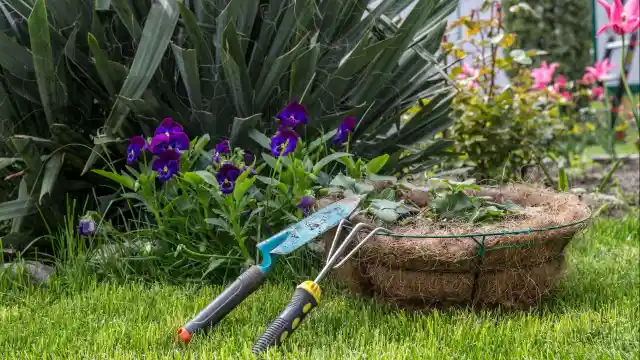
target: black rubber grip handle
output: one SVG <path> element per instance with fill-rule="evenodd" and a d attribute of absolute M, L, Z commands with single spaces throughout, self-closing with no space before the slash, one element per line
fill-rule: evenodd
<path fill-rule="evenodd" d="M 300 286 L 296 289 L 290 302 L 283 312 L 277 318 L 271 322 L 253 346 L 252 351 L 254 355 L 264 352 L 269 348 L 274 346 L 278 346 L 283 342 L 298 328 L 300 324 L 311 311 L 313 309 L 318 306 L 319 296 L 320 292 L 317 284 L 313 284 L 314 288 L 310 289 Z M 313 290 L 317 287 L 317 291 Z M 307 284 L 312 282 L 305 282 Z"/>
<path fill-rule="evenodd" d="M 179 330 L 180 337 L 186 342 L 188 342 L 192 334 L 205 328 L 215 326 L 231 311 L 259 287 L 265 280 L 267 273 L 263 273 L 259 267 L 254 265 L 244 272 L 205 308 Z"/>

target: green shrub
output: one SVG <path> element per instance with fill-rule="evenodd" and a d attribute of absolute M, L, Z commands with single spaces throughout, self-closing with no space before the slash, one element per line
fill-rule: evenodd
<path fill-rule="evenodd" d="M 516 34 L 515 47 L 523 49 L 538 49 L 546 51 L 548 55 L 541 58 L 550 62 L 558 62 L 560 66 L 558 71 L 574 79 L 581 77 L 585 66 L 591 65 L 592 59 L 590 51 L 592 47 L 592 0 L 544 0 L 540 1 L 502 0 L 505 16 L 505 26 L 508 31 Z"/>
<path fill-rule="evenodd" d="M 86 195 L 92 188 L 99 192 L 104 180 L 88 171 L 97 166 L 122 167 L 124 139 L 140 133 L 149 134 L 160 118 L 171 117 L 181 122 L 189 133 L 209 133 L 212 139 L 229 138 L 234 145 L 256 150 L 259 145 L 246 135 L 251 128 L 270 133 L 275 129 L 274 115 L 292 97 L 309 106 L 309 124 L 302 134 L 309 143 L 350 115 L 360 118 L 351 151 L 366 158 L 391 154 L 384 172 L 412 171 L 422 162 L 439 154 L 412 147 L 448 126 L 451 97 L 445 77 L 440 76 L 438 51 L 448 15 L 457 7 L 457 1 L 420 0 L 400 26 L 389 21 L 409 2 L 384 1 L 364 19 L 366 0 L 271 0 L 251 1 L 237 0 L 190 2 L 188 6 L 172 0 L 109 1 L 55 0 L 30 2 L 2 0 L 0 44 L 4 50 L 0 56 L 0 94 L 6 101 L 0 102 L 3 136 L 1 157 L 16 158 L 22 171 L 17 200 L 0 204 L 0 220 L 13 219 L 12 236 L 3 238 L 5 246 L 21 246 L 30 240 L 20 235 L 26 216 L 39 216 L 47 210 L 62 217 L 58 204 L 64 204 L 65 196 Z M 405 125 L 400 120 L 401 114 L 421 98 L 434 98 L 430 106 Z M 56 223 L 47 215 L 51 227 Z"/>
<path fill-rule="evenodd" d="M 467 56 L 461 48 L 471 46 L 480 50 L 471 56 L 472 61 L 452 68 L 452 76 L 461 88 L 453 100 L 454 125 L 446 131 L 445 138 L 453 140 L 455 150 L 463 155 L 460 159 L 447 165 L 454 168 L 464 165 L 473 166 L 476 177 L 482 180 L 491 179 L 509 180 L 522 174 L 526 167 L 559 149 L 554 147 L 572 126 L 573 118 L 566 115 L 566 108 L 573 106 L 572 101 L 566 101 L 567 91 L 564 87 L 552 88 L 553 77 L 542 83 L 535 83 L 529 68 L 532 62 L 531 56 L 537 55 L 537 50 L 505 50 L 512 47 L 516 35 L 506 31 L 503 26 L 501 13 L 495 9 L 499 7 L 498 1 L 486 1 L 483 10 L 494 15 L 483 20 L 470 16 L 465 16 L 451 24 L 451 28 L 464 27 L 468 36 L 456 43 L 444 43 L 443 48 L 458 59 Z M 496 80 L 499 72 L 512 71 L 514 75 L 507 86 L 500 86 Z M 555 77 L 556 84 L 560 84 L 563 78 Z M 474 38 L 473 33 L 482 35 Z"/>

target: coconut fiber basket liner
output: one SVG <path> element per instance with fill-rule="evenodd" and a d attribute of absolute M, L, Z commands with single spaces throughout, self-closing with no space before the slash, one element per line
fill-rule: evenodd
<path fill-rule="evenodd" d="M 333 271 L 331 276 L 355 294 L 373 296 L 407 309 L 417 310 L 435 306 L 440 307 L 459 306 L 492 307 L 496 306 L 517 309 L 530 307 L 551 290 L 563 274 L 565 248 L 577 232 L 586 226 L 590 215 L 590 209 L 574 195 L 523 185 L 509 185 L 498 188 L 484 188 L 472 194 L 478 196 L 491 196 L 495 202 L 511 201 L 523 207 L 523 212 L 500 223 L 486 225 L 429 223 L 425 220 L 417 220 L 412 224 L 392 227 L 386 232 L 379 233 L 362 246 L 358 252 L 342 266 Z M 335 229 L 324 236 L 325 250 L 328 250 L 335 235 Z M 371 222 L 360 214 L 351 219 L 352 224 Z M 336 200 L 322 199 L 322 207 Z M 363 239 L 367 233 L 360 233 L 357 238 Z M 349 231 L 343 231 L 341 242 Z"/>

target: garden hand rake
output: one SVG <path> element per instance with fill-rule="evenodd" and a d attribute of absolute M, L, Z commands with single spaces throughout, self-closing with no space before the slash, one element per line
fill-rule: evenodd
<path fill-rule="evenodd" d="M 291 300 L 287 306 L 276 319 L 271 322 L 254 345 L 252 350 L 255 355 L 265 352 L 268 348 L 281 345 L 290 334 L 298 328 L 300 324 L 313 308 L 317 307 L 320 302 L 321 289 L 318 283 L 326 276 L 329 271 L 340 267 L 350 258 L 368 241 L 379 232 L 390 232 L 386 229 L 381 227 L 374 227 L 364 223 L 359 223 L 355 225 L 337 250 L 334 251 L 342 230 L 347 220 L 342 219 L 339 224 L 328 254 L 327 255 L 327 262 L 313 281 L 306 281 L 297 286 Z M 363 239 L 345 256 L 341 259 L 339 263 L 335 264 L 346 249 L 348 245 L 357 235 L 362 230 L 370 230 L 369 234 Z"/>
<path fill-rule="evenodd" d="M 279 256 L 289 254 L 335 226 L 344 219 L 349 217 L 353 213 L 360 203 L 361 197 L 354 196 L 335 202 L 312 214 L 304 219 L 257 245 L 262 259 L 261 264 L 252 266 L 243 273 L 204 309 L 191 320 L 178 330 L 179 339 L 187 344 L 194 333 L 206 328 L 215 326 L 231 311 L 258 288 L 264 281 L 267 275 L 273 267 L 275 259 Z"/>

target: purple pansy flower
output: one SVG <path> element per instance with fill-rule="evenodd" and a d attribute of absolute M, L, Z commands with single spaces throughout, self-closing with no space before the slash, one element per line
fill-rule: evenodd
<path fill-rule="evenodd" d="M 241 173 L 241 170 L 231 163 L 224 163 L 220 168 L 216 174 L 217 179 L 221 190 L 223 194 L 230 194 L 234 188 L 235 182 Z"/>
<path fill-rule="evenodd" d="M 173 121 L 172 118 L 165 118 L 156 129 L 154 135 L 158 135 L 163 134 L 167 135 L 167 136 L 174 133 L 184 132 L 183 127 L 179 124 Z"/>
<path fill-rule="evenodd" d="M 296 206 L 301 209 L 304 215 L 307 216 L 311 210 L 314 204 L 314 201 L 312 197 L 308 196 L 302 196 L 299 202 Z"/>
<path fill-rule="evenodd" d="M 294 127 L 301 123 L 306 124 L 308 121 L 308 114 L 305 106 L 299 103 L 294 99 L 282 110 L 280 112 L 277 116 L 281 121 L 281 126 Z"/>
<path fill-rule="evenodd" d="M 343 121 L 338 128 L 333 140 L 334 144 L 343 143 L 348 140 L 349 136 L 355 128 L 357 122 L 356 118 L 352 117 L 345 117 Z"/>
<path fill-rule="evenodd" d="M 162 154 L 166 150 L 187 150 L 189 147 L 189 139 L 186 133 L 182 132 L 176 132 L 168 134 L 159 134 L 154 136 L 151 140 L 150 148 L 153 154 L 158 155 Z"/>
<path fill-rule="evenodd" d="M 284 128 L 280 128 L 274 137 L 271 138 L 271 151 L 273 156 L 279 157 L 280 155 L 285 156 L 292 152 L 296 149 L 298 138 L 298 136 L 296 132 L 290 129 Z"/>
<path fill-rule="evenodd" d="M 254 163 L 255 159 L 255 155 L 248 151 L 244 151 L 243 158 L 246 165 L 251 165 Z"/>
<path fill-rule="evenodd" d="M 127 164 L 132 164 L 137 159 L 141 152 L 148 148 L 148 144 L 146 140 L 141 136 L 133 136 L 130 140 L 127 150 Z"/>
<path fill-rule="evenodd" d="M 216 163 L 220 161 L 220 154 L 229 153 L 230 153 L 229 141 L 227 140 L 223 140 L 218 144 L 216 145 L 214 155 L 212 160 Z"/>
<path fill-rule="evenodd" d="M 172 176 L 178 172 L 180 163 L 180 155 L 178 152 L 171 150 L 167 150 L 160 154 L 160 156 L 155 159 L 152 164 L 152 169 L 158 173 L 157 178 L 162 182 L 169 180 Z"/>
<path fill-rule="evenodd" d="M 94 220 L 89 218 L 84 218 L 79 220 L 78 229 L 78 233 L 82 236 L 88 236 L 94 233 L 96 233 L 95 232 L 97 228 L 96 224 Z"/>

